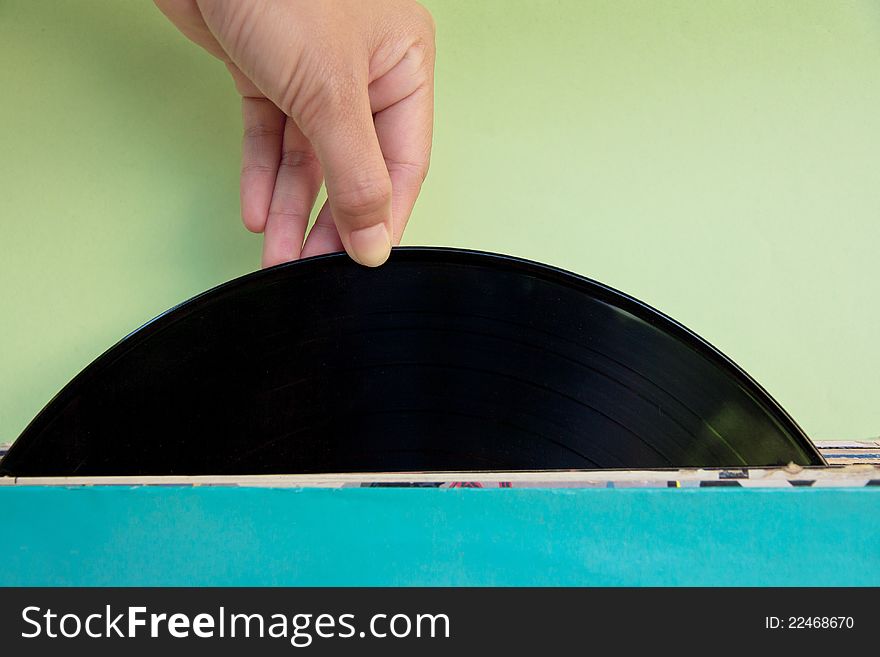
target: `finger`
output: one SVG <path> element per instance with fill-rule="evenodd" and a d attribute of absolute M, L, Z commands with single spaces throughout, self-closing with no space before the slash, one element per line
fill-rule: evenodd
<path fill-rule="evenodd" d="M 285 125 L 281 155 L 265 227 L 262 264 L 267 267 L 300 258 L 309 217 L 320 187 L 322 177 L 321 169 L 313 148 L 292 119 L 287 118 Z"/>
<path fill-rule="evenodd" d="M 324 172 L 330 209 L 344 248 L 356 262 L 369 266 L 379 266 L 390 256 L 392 225 L 391 207 L 391 182 L 379 144 L 372 116 L 365 74 L 361 79 L 329 84 L 318 104 L 320 108 L 312 111 L 310 117 L 301 117 L 304 131 L 314 145 Z"/>
<path fill-rule="evenodd" d="M 400 101 L 380 111 L 375 118 L 375 128 L 392 184 L 392 207 L 393 221 L 392 244 L 399 244 L 429 168 L 433 128 L 433 85 L 426 83 Z"/>
<path fill-rule="evenodd" d="M 285 116 L 269 99 L 244 97 L 242 101 L 242 108 L 244 131 L 240 188 L 242 218 L 246 227 L 253 232 L 262 232 L 265 228 L 270 204 L 281 157 L 281 151 L 285 120 Z"/>
<path fill-rule="evenodd" d="M 433 73 L 433 47 L 423 43 L 411 46 L 404 51 L 397 62 L 370 82 L 368 90 L 372 112 L 374 115 L 402 100 L 430 81 Z"/>
<path fill-rule="evenodd" d="M 303 258 L 321 254 L 337 252 L 345 250 L 331 212 L 329 202 L 325 202 L 318 214 L 316 220 L 305 241 L 301 254 Z"/>

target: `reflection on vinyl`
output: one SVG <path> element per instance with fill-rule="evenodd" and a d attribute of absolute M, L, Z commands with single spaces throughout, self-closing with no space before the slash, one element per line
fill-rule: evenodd
<path fill-rule="evenodd" d="M 379 269 L 362 268 L 343 254 L 317 257 L 250 274 L 209 291 L 165 313 L 118 343 L 79 374 L 30 424 L 0 464 L 3 473 L 17 475 L 182 475 L 454 470 L 516 470 L 822 464 L 822 458 L 805 435 L 769 395 L 723 355 L 688 330 L 648 306 L 596 282 L 547 266 L 503 256 L 449 249 L 401 248 Z"/>

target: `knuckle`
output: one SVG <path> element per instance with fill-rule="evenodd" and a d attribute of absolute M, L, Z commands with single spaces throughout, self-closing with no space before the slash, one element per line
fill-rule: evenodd
<path fill-rule="evenodd" d="M 335 196 L 335 201 L 338 207 L 348 213 L 355 215 L 362 215 L 383 210 L 390 201 L 392 192 L 390 182 L 376 180 L 362 182 L 337 192 Z"/>
<path fill-rule="evenodd" d="M 248 162 L 242 164 L 241 171 L 241 175 L 254 174 L 262 175 L 265 174 L 270 174 L 275 175 L 277 172 L 277 167 L 267 164 L 256 162 Z"/>
<path fill-rule="evenodd" d="M 337 232 L 337 230 L 334 224 L 316 222 L 312 227 L 311 233 L 316 234 L 333 234 Z"/>
<path fill-rule="evenodd" d="M 420 163 L 397 161 L 385 161 L 390 174 L 397 174 L 402 178 L 410 182 L 415 186 L 420 187 L 427 177 L 429 166 L 428 160 Z"/>
<path fill-rule="evenodd" d="M 279 218 L 285 220 L 295 220 L 308 219 L 308 210 L 302 207 L 271 207 L 269 211 L 269 216 Z"/>
<path fill-rule="evenodd" d="M 316 166 L 318 161 L 316 154 L 312 149 L 284 149 L 281 154 L 280 162 L 280 166 L 295 169 L 304 169 Z"/>
<path fill-rule="evenodd" d="M 244 130 L 244 138 L 247 140 L 256 140 L 268 137 L 280 137 L 283 133 L 280 127 L 273 125 L 261 123 L 251 125 L 247 126 Z"/>

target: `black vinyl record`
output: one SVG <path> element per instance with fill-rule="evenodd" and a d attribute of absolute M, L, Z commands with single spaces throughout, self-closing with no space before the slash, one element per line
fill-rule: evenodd
<path fill-rule="evenodd" d="M 29 425 L 0 464 L 1 473 L 20 476 L 191 475 L 398 471 L 712 467 L 824 464 L 823 459 L 804 433 L 766 392 L 726 357 L 687 329 L 643 303 L 596 282 L 549 266 L 504 256 L 450 249 L 398 248 L 384 267 L 362 268 L 343 254 L 322 256 L 259 271 L 220 286 L 172 309 L 120 341 L 72 380 Z"/>

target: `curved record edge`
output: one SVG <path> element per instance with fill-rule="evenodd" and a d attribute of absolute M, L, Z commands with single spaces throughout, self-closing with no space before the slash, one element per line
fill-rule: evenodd
<path fill-rule="evenodd" d="M 391 257 L 397 260 L 417 260 L 427 255 L 439 256 L 449 262 L 481 265 L 512 266 L 521 271 L 573 287 L 579 287 L 603 301 L 667 332 L 729 373 L 745 390 L 768 408 L 775 420 L 788 429 L 798 441 L 800 446 L 813 460 L 812 465 L 828 465 L 826 460 L 803 430 L 776 400 L 755 380 L 732 360 L 706 340 L 683 325 L 655 308 L 627 294 L 593 279 L 553 266 L 519 257 L 483 251 L 449 247 L 410 246 L 393 248 Z M 50 409 L 56 404 L 63 404 L 73 391 L 103 369 L 108 364 L 147 337 L 154 331 L 159 331 L 175 321 L 177 312 L 209 297 L 279 269 L 296 267 L 308 262 L 347 257 L 343 252 L 314 256 L 252 272 L 215 286 L 170 308 L 129 333 L 95 359 L 69 381 L 42 409 L 25 428 L 0 461 L 0 475 L 8 474 L 3 465 L 7 457 L 15 451 L 16 444 L 24 436 L 39 429 L 46 422 Z"/>

